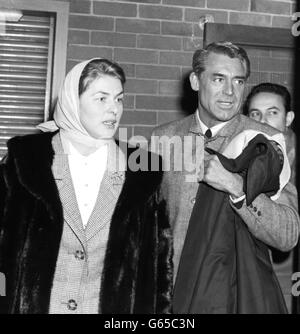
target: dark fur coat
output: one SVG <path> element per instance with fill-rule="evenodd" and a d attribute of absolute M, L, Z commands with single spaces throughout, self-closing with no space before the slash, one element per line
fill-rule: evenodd
<path fill-rule="evenodd" d="M 8 142 L 8 154 L 1 166 L 0 181 L 0 271 L 6 275 L 6 297 L 0 297 L 0 313 L 48 313 L 51 290 L 63 227 L 63 213 L 58 191 L 51 169 L 54 153 L 51 145 L 52 133 L 20 137 L 16 137 Z M 128 170 L 125 177 L 125 182 L 112 218 L 102 276 L 100 295 L 100 313 L 170 313 L 172 287 L 172 241 L 164 202 L 158 200 L 158 193 L 161 177 L 161 172 L 132 172 Z"/>

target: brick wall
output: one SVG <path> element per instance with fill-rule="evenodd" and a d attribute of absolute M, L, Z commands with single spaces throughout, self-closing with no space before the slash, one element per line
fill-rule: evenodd
<path fill-rule="evenodd" d="M 95 57 L 107 57 L 120 63 L 125 70 L 128 79 L 126 87 L 125 111 L 120 125 L 127 128 L 129 137 L 136 135 L 148 136 L 154 126 L 185 116 L 190 109 L 195 97 L 189 90 L 189 85 L 186 79 L 190 71 L 191 58 L 196 47 L 202 47 L 203 33 L 198 24 L 201 16 L 208 14 L 213 16 L 214 22 L 221 23 L 290 28 L 293 22 L 290 17 L 295 10 L 296 0 L 167 0 L 113 1 L 70 0 L 70 9 L 67 65 L 69 69 L 79 61 Z M 274 81 L 292 87 L 292 54 L 288 51 L 253 49 L 248 49 L 251 60 L 253 73 L 250 79 L 250 86 L 263 81 Z M 277 272 L 286 295 L 287 301 L 290 307 L 290 262 L 277 267 Z M 190 38 L 194 31 L 195 39 Z"/>
<path fill-rule="evenodd" d="M 217 23 L 227 23 L 274 27 L 290 27 L 292 23 L 290 16 L 295 10 L 295 1 L 253 0 L 168 0 L 113 1 L 69 0 L 70 4 L 68 58 L 67 65 L 69 70 L 79 60 L 100 56 L 110 58 L 118 62 L 124 67 L 127 77 L 125 110 L 122 122 L 128 129 L 129 135 L 148 135 L 153 126 L 167 122 L 185 115 L 184 104 L 182 100 L 183 91 L 188 85 L 181 79 L 187 77 L 190 67 L 193 52 L 197 46 L 202 46 L 203 38 L 203 33 L 198 26 L 199 18 L 206 14 L 211 14 Z M 256 51 L 252 50 L 253 65 L 255 73 L 251 79 L 252 84 L 260 79 L 269 78 L 274 67 L 278 69 L 276 61 L 271 64 L 267 62 L 267 55 L 262 52 L 263 57 L 269 68 L 267 74 L 258 74 L 259 66 L 256 58 Z M 288 61 L 285 55 L 278 56 L 280 65 L 285 68 Z M 285 71 L 276 78 L 282 81 L 290 80 Z M 196 37 L 194 41 L 191 40 L 193 29 Z"/>

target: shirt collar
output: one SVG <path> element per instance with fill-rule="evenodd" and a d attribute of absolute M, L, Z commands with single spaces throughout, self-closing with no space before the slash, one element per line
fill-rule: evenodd
<path fill-rule="evenodd" d="M 227 122 L 223 122 L 212 127 L 210 129 L 212 133 L 212 137 L 213 137 L 230 121 L 225 121 Z M 203 134 L 209 129 L 201 120 L 199 115 L 199 111 L 197 109 L 196 116 L 197 114 L 197 119 L 199 123 Z"/>

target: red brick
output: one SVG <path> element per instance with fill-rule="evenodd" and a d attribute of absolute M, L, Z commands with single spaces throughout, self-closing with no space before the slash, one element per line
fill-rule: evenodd
<path fill-rule="evenodd" d="M 89 44 L 89 31 L 74 30 L 70 29 L 69 28 L 68 35 L 68 44 Z"/>
<path fill-rule="evenodd" d="M 122 1 L 127 2 L 143 3 L 148 3 L 157 4 L 161 3 L 161 0 L 117 0 L 115 1 L 124 2 Z"/>
<path fill-rule="evenodd" d="M 285 86 L 293 86 L 294 76 L 290 73 L 271 73 L 270 76 L 270 81 L 273 82 L 284 85 Z"/>
<path fill-rule="evenodd" d="M 67 59 L 66 68 L 66 73 L 68 73 L 76 64 L 80 62 L 81 61 L 76 61 Z"/>
<path fill-rule="evenodd" d="M 182 83 L 181 79 L 180 81 L 171 80 L 173 81 L 167 80 L 163 81 L 160 81 L 159 84 L 159 95 L 173 95 L 177 96 L 180 94 L 182 87 Z"/>
<path fill-rule="evenodd" d="M 260 58 L 259 66 L 259 70 L 261 71 L 280 72 L 287 72 L 291 71 L 292 66 L 292 62 L 291 60 L 276 58 Z"/>
<path fill-rule="evenodd" d="M 294 56 L 294 50 L 292 49 L 274 49 L 270 51 L 272 59 L 273 58 L 283 58 L 292 59 Z"/>
<path fill-rule="evenodd" d="M 199 7 L 197 8 L 205 7 L 205 0 L 169 0 L 162 0 L 163 5 L 164 4 L 167 4 L 176 6 L 193 7 Z"/>
<path fill-rule="evenodd" d="M 271 0 L 251 0 L 251 11 L 254 12 L 260 12 L 264 13 L 273 14 L 290 15 L 290 4 L 286 2 L 275 1 Z"/>
<path fill-rule="evenodd" d="M 165 35 L 187 36 L 191 36 L 192 32 L 192 24 L 190 24 L 182 22 L 162 22 L 162 34 Z"/>
<path fill-rule="evenodd" d="M 179 8 L 170 7 L 164 6 L 141 5 L 140 5 L 139 8 L 139 17 L 144 18 L 152 18 L 166 20 L 182 20 L 183 14 L 183 9 Z"/>
<path fill-rule="evenodd" d="M 135 79 L 128 79 L 126 83 L 126 86 L 125 91 L 129 93 L 144 94 L 156 94 L 157 92 L 157 81 L 155 80 L 149 80 L 137 79 L 133 78 Z"/>
<path fill-rule="evenodd" d="M 294 21 L 292 21 L 290 17 L 276 16 L 275 14 L 272 18 L 272 27 L 282 28 L 286 28 L 290 29 L 294 23 Z"/>
<path fill-rule="evenodd" d="M 192 67 L 191 65 L 187 67 L 182 67 L 181 70 L 181 78 L 184 78 L 189 76 L 192 71 Z"/>
<path fill-rule="evenodd" d="M 157 113 L 153 111 L 146 111 L 134 110 L 136 111 L 129 110 L 125 110 L 122 115 L 121 122 L 122 124 L 131 125 L 156 125 L 157 123 Z"/>
<path fill-rule="evenodd" d="M 146 64 L 150 63 L 153 64 L 158 63 L 158 52 L 156 51 L 152 51 L 146 50 L 148 51 L 142 50 L 134 49 L 116 48 L 114 51 L 114 56 L 117 62 L 118 61 L 136 63 L 141 63 Z"/>
<path fill-rule="evenodd" d="M 134 129 L 134 136 L 140 136 L 144 137 L 149 140 L 149 139 L 151 136 L 152 132 L 154 128 L 153 126 L 146 127 L 144 126 L 135 126 Z"/>
<path fill-rule="evenodd" d="M 162 66 L 141 65 L 137 65 L 136 68 L 136 77 L 140 78 L 157 79 L 165 79 L 176 80 L 180 79 L 180 67 Z"/>
<path fill-rule="evenodd" d="M 125 94 L 124 103 L 124 109 L 133 109 L 134 107 L 134 95 Z"/>
<path fill-rule="evenodd" d="M 96 31 L 98 32 L 92 32 L 91 39 L 91 44 L 109 46 L 134 47 L 136 47 L 136 35 L 134 34 L 113 33 L 111 32 L 100 32 Z"/>
<path fill-rule="evenodd" d="M 231 12 L 230 15 L 230 24 L 239 24 L 255 26 L 270 26 L 271 24 L 271 15 L 256 14 L 246 13 L 241 13 Z"/>
<path fill-rule="evenodd" d="M 270 80 L 270 73 L 266 72 L 256 72 L 252 71 L 250 76 L 248 80 L 248 84 L 251 85 L 256 85 L 262 82 L 269 82 Z"/>
<path fill-rule="evenodd" d="M 258 71 L 259 69 L 259 57 L 252 56 L 254 57 L 249 56 L 250 64 L 250 68 L 251 72 L 254 71 Z"/>
<path fill-rule="evenodd" d="M 232 10 L 241 11 L 249 11 L 250 7 L 250 0 L 225 0 L 227 1 L 221 0 L 207 0 L 207 8 L 222 9 Z"/>
<path fill-rule="evenodd" d="M 137 15 L 137 5 L 133 4 L 126 4 L 110 2 L 94 1 L 94 8 L 93 10 L 95 14 L 100 15 L 105 15 L 117 17 L 119 16 L 132 17 L 136 17 Z"/>
<path fill-rule="evenodd" d="M 140 48 L 154 49 L 171 50 L 181 50 L 181 45 L 182 43 L 181 38 L 177 37 L 170 37 L 150 35 L 139 35 L 137 39 L 137 47 Z"/>
<path fill-rule="evenodd" d="M 82 46 L 69 45 L 68 48 L 67 54 L 69 59 L 81 60 L 85 60 L 97 57 L 101 57 L 105 58 L 112 59 L 112 50 L 111 48 L 107 48 L 92 46 L 86 46 L 82 47 Z"/>
<path fill-rule="evenodd" d="M 131 77 L 135 77 L 135 64 L 130 64 L 126 63 L 118 62 L 119 64 L 122 68 L 125 73 L 126 77 L 127 78 Z"/>
<path fill-rule="evenodd" d="M 163 96 L 149 95 L 137 95 L 136 98 L 136 108 L 141 109 L 162 110 L 177 110 L 178 108 L 178 97 L 171 97 L 167 96 L 167 97 Z"/>
<path fill-rule="evenodd" d="M 208 15 L 212 15 L 215 23 L 228 23 L 228 12 L 224 11 L 219 11 L 202 9 L 197 10 L 195 9 L 186 9 L 185 13 L 185 17 L 184 21 L 193 22 L 199 23 L 199 19 L 201 16 Z M 197 36 L 200 37 L 202 36 Z"/>
<path fill-rule="evenodd" d="M 118 19 L 117 17 L 116 22 L 116 31 L 123 32 L 141 33 L 156 34 L 160 34 L 160 22 L 158 21 L 143 20 L 127 19 Z"/>
<path fill-rule="evenodd" d="M 100 30 L 109 31 L 113 30 L 114 26 L 114 20 L 113 18 L 105 17 L 96 17 L 89 15 L 83 16 L 85 15 L 70 15 L 69 18 L 69 27 L 72 28 L 81 29 Z"/>
<path fill-rule="evenodd" d="M 252 47 L 248 46 L 243 48 L 246 50 L 249 57 L 269 57 L 270 55 L 270 51 L 271 50 L 262 48 L 256 47 Z"/>
<path fill-rule="evenodd" d="M 91 1 L 83 0 L 72 0 L 70 3 L 70 12 L 73 13 L 78 13 L 87 14 L 91 13 Z"/>
<path fill-rule="evenodd" d="M 199 48 L 202 48 L 203 46 L 203 38 L 194 37 L 196 38 L 192 39 L 190 36 L 190 38 L 184 38 L 183 41 L 183 50 L 186 51 L 194 51 Z"/>
<path fill-rule="evenodd" d="M 160 55 L 160 64 L 162 64 L 167 65 L 167 64 L 171 65 L 188 66 L 192 64 L 192 59 L 193 53 L 183 52 L 161 52 Z"/>
<path fill-rule="evenodd" d="M 159 126 L 160 125 L 167 123 L 183 118 L 184 115 L 180 112 L 172 111 L 159 111 L 157 116 L 158 118 L 157 122 Z"/>

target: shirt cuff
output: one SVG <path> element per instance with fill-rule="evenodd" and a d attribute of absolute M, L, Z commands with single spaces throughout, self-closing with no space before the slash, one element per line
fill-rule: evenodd
<path fill-rule="evenodd" d="M 237 198 L 233 198 L 230 194 L 229 197 L 232 203 L 236 204 L 237 203 L 245 199 L 246 197 L 246 196 L 244 193 L 243 195 Z"/>

